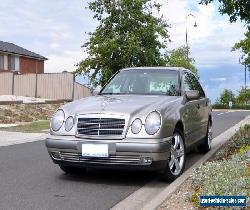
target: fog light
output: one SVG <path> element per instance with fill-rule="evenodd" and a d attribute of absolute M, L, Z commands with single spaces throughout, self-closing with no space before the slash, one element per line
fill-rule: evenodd
<path fill-rule="evenodd" d="M 152 163 L 152 158 L 150 157 L 143 157 L 142 160 L 143 163 L 149 165 Z"/>
<path fill-rule="evenodd" d="M 56 152 L 51 152 L 51 155 L 53 159 L 61 159 L 60 152 L 54 151 Z"/>

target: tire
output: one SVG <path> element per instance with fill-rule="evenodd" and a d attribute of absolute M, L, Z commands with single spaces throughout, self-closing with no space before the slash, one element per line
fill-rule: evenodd
<path fill-rule="evenodd" d="M 83 169 L 75 167 L 69 166 L 67 166 L 59 164 L 60 169 L 67 174 L 78 174 L 82 172 L 83 170 Z"/>
<path fill-rule="evenodd" d="M 197 148 L 200 153 L 204 154 L 211 150 L 212 134 L 212 126 L 210 121 L 208 121 L 207 133 L 205 138 L 202 144 L 200 144 Z"/>
<path fill-rule="evenodd" d="M 171 147 L 170 156 L 168 160 L 165 168 L 160 174 L 160 178 L 165 181 L 170 182 L 174 181 L 177 178 L 182 174 L 185 168 L 186 156 L 186 149 L 185 145 L 184 136 L 181 130 L 176 128 L 174 133 L 173 135 Z"/>

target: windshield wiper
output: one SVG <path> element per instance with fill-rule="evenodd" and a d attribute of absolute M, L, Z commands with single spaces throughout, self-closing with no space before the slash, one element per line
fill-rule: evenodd
<path fill-rule="evenodd" d="M 112 95 L 114 93 L 100 93 L 100 95 Z"/>
<path fill-rule="evenodd" d="M 127 93 L 125 93 L 100 93 L 100 95 L 123 95 Z"/>

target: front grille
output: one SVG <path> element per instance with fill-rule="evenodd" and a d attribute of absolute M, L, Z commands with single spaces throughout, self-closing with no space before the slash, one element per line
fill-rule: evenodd
<path fill-rule="evenodd" d="M 113 136 L 122 135 L 124 130 L 125 124 L 125 119 L 113 118 L 78 118 L 77 129 L 77 131 L 78 135 L 97 136 Z"/>
<path fill-rule="evenodd" d="M 95 163 L 108 164 L 131 164 L 138 165 L 142 163 L 141 161 L 141 157 L 136 155 L 125 156 L 121 155 L 110 155 L 109 157 L 105 158 L 92 158 L 82 157 L 81 154 L 77 153 L 69 152 L 61 152 L 63 151 L 59 152 L 58 157 L 56 157 L 54 156 L 54 152 L 51 153 L 54 159 L 59 159 L 64 161 L 75 162 Z"/>

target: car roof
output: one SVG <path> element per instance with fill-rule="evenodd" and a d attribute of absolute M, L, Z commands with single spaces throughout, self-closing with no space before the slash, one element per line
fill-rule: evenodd
<path fill-rule="evenodd" d="M 181 72 L 186 71 L 191 71 L 182 67 L 164 67 L 160 66 L 162 67 L 133 67 L 121 69 L 121 71 L 126 70 L 152 70 L 156 69 L 154 70 L 160 70 L 158 69 L 163 70 L 172 70 Z"/>

